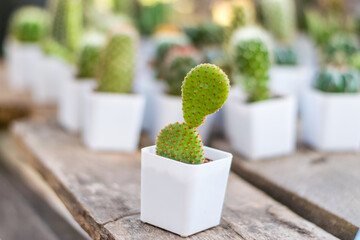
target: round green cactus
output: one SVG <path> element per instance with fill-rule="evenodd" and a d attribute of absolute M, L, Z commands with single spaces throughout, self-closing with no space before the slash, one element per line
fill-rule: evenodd
<path fill-rule="evenodd" d="M 14 13 L 10 23 L 10 32 L 17 40 L 21 42 L 36 43 L 42 41 L 46 36 L 48 32 L 49 28 L 49 22 L 50 18 L 48 14 L 44 9 L 37 7 L 22 7 Z"/>
<path fill-rule="evenodd" d="M 98 75 L 99 84 L 98 91 L 102 92 L 119 93 L 130 93 L 132 89 L 133 76 L 135 63 L 135 43 L 134 36 L 126 32 L 118 32 L 113 34 L 104 48 L 101 54 L 98 66 L 99 77 Z"/>
<path fill-rule="evenodd" d="M 279 40 L 287 43 L 291 42 L 296 32 L 296 9 L 294 0 L 261 0 L 260 2 L 265 24 L 272 34 Z"/>
<path fill-rule="evenodd" d="M 314 83 L 314 87 L 319 90 L 324 92 L 335 93 L 355 93 L 359 92 L 360 84 L 360 80 L 358 72 L 350 68 L 343 68 L 327 67 L 320 72 L 317 77 Z"/>
<path fill-rule="evenodd" d="M 199 164 L 204 162 L 204 151 L 202 141 L 196 128 L 202 124 L 206 116 L 219 110 L 225 102 L 228 96 L 230 86 L 228 78 L 224 72 L 214 64 L 200 64 L 191 70 L 184 79 L 182 87 L 182 96 L 183 112 L 185 123 L 180 123 L 170 124 L 161 130 L 157 138 L 156 145 L 156 154 L 165 157 L 191 164 Z"/>
<path fill-rule="evenodd" d="M 200 64 L 191 70 L 184 79 L 182 87 L 182 104 L 184 121 L 191 127 L 198 127 L 203 123 L 207 115 L 211 114 L 219 110 L 223 105 L 227 99 L 230 88 L 229 80 L 226 74 L 218 67 L 212 64 Z"/>
<path fill-rule="evenodd" d="M 100 54 L 100 52 L 105 42 L 105 38 L 104 35 L 96 32 L 90 32 L 84 36 L 83 42 L 81 45 L 77 64 L 78 68 L 78 78 L 82 79 L 83 78 L 91 78 L 95 77 L 95 73 L 96 65 L 97 65 Z"/>
<path fill-rule="evenodd" d="M 82 0 L 58 0 L 53 21 L 52 36 L 57 42 L 71 50 L 76 50 L 81 39 L 83 23 Z"/>
<path fill-rule="evenodd" d="M 282 65 L 297 65 L 298 62 L 297 55 L 291 47 L 289 48 L 287 48 L 279 47 L 275 49 L 275 59 L 277 64 Z"/>
<path fill-rule="evenodd" d="M 165 157 L 169 158 L 183 162 L 193 164 L 198 164 L 203 163 L 204 159 L 204 155 L 203 144 L 199 135 L 198 131 L 194 128 L 189 127 L 186 123 L 177 123 L 173 124 L 170 124 L 161 130 L 157 138 L 156 145 L 156 154 Z"/>

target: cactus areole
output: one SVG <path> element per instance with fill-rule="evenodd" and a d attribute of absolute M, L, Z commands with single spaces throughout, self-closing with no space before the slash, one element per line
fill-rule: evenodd
<path fill-rule="evenodd" d="M 223 105 L 227 99 L 230 87 L 229 80 L 226 74 L 218 67 L 212 64 L 200 64 L 191 70 L 186 76 L 182 85 L 182 105 L 185 123 L 177 123 L 171 124 L 162 129 L 157 137 L 156 146 L 156 154 L 186 163 L 193 164 L 200 164 L 204 162 L 204 153 L 203 144 L 196 128 L 200 126 L 204 121 L 207 115 L 211 114 L 219 110 Z"/>

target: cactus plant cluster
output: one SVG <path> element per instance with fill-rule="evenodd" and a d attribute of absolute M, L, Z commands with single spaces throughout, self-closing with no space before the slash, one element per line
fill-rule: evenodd
<path fill-rule="evenodd" d="M 164 62 L 165 74 L 164 79 L 167 83 L 168 87 L 168 93 L 172 95 L 176 95 L 181 96 L 181 88 L 183 77 L 188 71 L 190 69 L 201 63 L 202 57 L 200 52 L 195 47 L 191 46 L 177 46 L 170 49 L 168 53 Z"/>
<path fill-rule="evenodd" d="M 269 78 L 269 71 L 271 63 L 271 58 L 270 54 L 271 44 L 267 34 L 260 29 L 248 27 L 237 31 L 232 38 L 232 44 L 234 64 L 243 81 L 243 84 L 248 95 L 248 102 L 254 102 L 269 99 L 269 94 L 268 84 Z"/>
<path fill-rule="evenodd" d="M 355 93 L 359 92 L 360 84 L 360 79 L 359 74 L 356 70 L 346 67 L 335 67 L 329 66 L 322 70 L 318 75 L 314 82 L 314 87 L 319 90 L 324 92 L 335 93 Z"/>
<path fill-rule="evenodd" d="M 99 82 L 98 91 L 102 92 L 117 93 L 130 93 L 132 90 L 132 84 L 134 71 L 135 61 L 136 37 L 136 32 L 132 28 L 126 29 L 117 30 L 113 33 L 105 46 L 100 54 L 100 57 L 97 68 L 98 72 L 98 80 Z"/>
<path fill-rule="evenodd" d="M 83 21 L 82 0 L 58 0 L 55 9 L 54 20 L 53 18 L 52 35 L 53 39 L 73 52 L 77 48 L 82 36 Z"/>
<path fill-rule="evenodd" d="M 105 37 L 103 34 L 96 32 L 90 32 L 86 34 L 85 34 L 82 41 L 77 61 L 78 71 L 78 78 L 80 79 L 87 78 L 91 78 L 95 77 L 95 71 L 97 63 L 99 58 L 100 52 L 105 42 Z"/>
<path fill-rule="evenodd" d="M 36 7 L 30 6 L 32 7 L 23 7 L 16 11 L 13 16 L 10 23 L 10 32 L 17 40 L 21 42 L 32 43 L 37 43 L 43 40 L 47 36 L 49 28 L 49 22 L 50 18 L 47 12 L 43 8 Z"/>
<path fill-rule="evenodd" d="M 192 69 L 186 76 L 182 85 L 182 105 L 184 118 L 185 122 L 171 124 L 162 129 L 157 137 L 156 146 L 156 154 L 182 162 L 192 164 L 200 164 L 204 162 L 204 153 L 203 144 L 200 136 L 196 128 L 202 124 L 207 115 L 211 114 L 219 110 L 225 102 L 228 96 L 230 86 L 228 77 L 222 70 L 215 65 L 209 64 L 201 64 Z"/>

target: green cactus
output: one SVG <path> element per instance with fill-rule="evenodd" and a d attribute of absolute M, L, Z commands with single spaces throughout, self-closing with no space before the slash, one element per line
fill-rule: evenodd
<path fill-rule="evenodd" d="M 139 7 L 137 12 L 138 16 L 136 17 L 137 21 L 138 28 L 139 28 L 141 33 L 145 35 L 149 35 L 153 33 L 158 26 L 167 22 L 171 15 L 172 10 L 171 6 L 168 1 L 162 0 L 145 0 L 147 1 L 142 0 Z"/>
<path fill-rule="evenodd" d="M 313 85 L 315 88 L 321 91 L 331 93 L 355 93 L 359 92 L 360 85 L 360 81 L 359 74 L 357 71 L 350 68 L 345 68 L 327 67 L 321 71 L 318 75 Z"/>
<path fill-rule="evenodd" d="M 356 69 L 360 74 L 360 52 L 355 54 L 351 57 L 350 62 L 350 64 L 349 64 L 352 68 Z"/>
<path fill-rule="evenodd" d="M 289 48 L 279 47 L 275 49 L 275 59 L 277 64 L 282 65 L 297 65 L 298 62 L 297 55 L 291 47 Z"/>
<path fill-rule="evenodd" d="M 336 33 L 330 38 L 325 48 L 326 62 L 331 63 L 339 64 L 342 65 L 342 64 L 346 65 L 354 54 L 358 52 L 359 48 L 359 44 L 356 36 L 346 33 Z"/>
<path fill-rule="evenodd" d="M 185 32 L 189 38 L 190 38 L 194 45 L 198 46 L 219 45 L 223 43 L 224 37 L 224 28 L 221 26 L 215 23 L 211 22 L 206 22 L 194 27 L 185 27 Z"/>
<path fill-rule="evenodd" d="M 45 54 L 51 56 L 61 59 L 66 62 L 73 62 L 73 56 L 69 50 L 52 39 L 49 38 L 42 42 L 42 48 Z"/>
<path fill-rule="evenodd" d="M 161 130 L 157 138 L 156 145 L 156 154 L 165 157 L 191 164 L 200 164 L 204 162 L 204 153 L 203 144 L 196 128 L 202 124 L 207 115 L 211 114 L 219 110 L 225 102 L 228 96 L 230 86 L 228 78 L 224 72 L 214 64 L 200 64 L 191 70 L 186 76 L 183 82 L 182 89 L 182 98 L 183 112 L 185 123 L 180 123 L 170 124 Z"/>
<path fill-rule="evenodd" d="M 183 76 L 185 76 L 189 69 L 194 67 L 201 62 L 201 55 L 198 50 L 191 46 L 178 46 L 172 48 L 167 55 L 166 59 L 164 64 L 165 66 L 166 73 L 164 78 L 168 85 L 169 94 L 179 96 L 181 95 L 181 87 L 183 79 Z"/>
<path fill-rule="evenodd" d="M 41 41 L 45 38 L 48 33 L 49 27 L 49 22 L 50 18 L 47 12 L 43 8 L 36 7 L 30 6 L 32 7 L 23 7 L 16 11 L 12 17 L 10 23 L 10 32 L 17 40 L 21 42 L 32 43 L 37 43 Z"/>
<path fill-rule="evenodd" d="M 204 50 L 205 60 L 205 62 L 208 62 L 216 65 L 220 67 L 225 72 L 230 75 L 231 73 L 232 68 L 231 57 L 225 52 L 220 48 L 208 48 Z"/>
<path fill-rule="evenodd" d="M 73 51 L 77 48 L 82 36 L 83 19 L 82 4 L 82 0 L 58 0 L 55 11 L 54 20 L 53 18 L 52 34 L 53 38 L 59 43 L 69 49 Z"/>
<path fill-rule="evenodd" d="M 100 52 L 105 42 L 105 37 L 103 34 L 95 32 L 90 32 L 86 34 L 85 34 L 83 39 L 83 43 L 81 45 L 77 62 L 78 70 L 78 77 L 79 79 L 86 78 L 91 78 L 95 77 L 95 71 L 98 61 L 100 54 Z"/>
<path fill-rule="evenodd" d="M 99 77 L 98 75 L 99 84 L 98 91 L 102 92 L 119 93 L 130 93 L 132 90 L 132 86 L 133 76 L 135 61 L 135 44 L 134 37 L 127 33 L 122 32 L 118 32 L 113 34 L 101 53 L 101 54 L 98 66 Z"/>
<path fill-rule="evenodd" d="M 264 22 L 267 27 L 272 34 L 280 41 L 287 43 L 291 42 L 296 32 L 296 9 L 294 0 L 260 0 L 261 6 L 262 14 L 264 18 Z"/>
<path fill-rule="evenodd" d="M 232 45 L 233 49 L 234 64 L 237 71 L 241 74 L 243 81 L 245 89 L 248 95 L 248 102 L 254 102 L 269 99 L 269 91 L 268 86 L 269 77 L 268 73 L 270 68 L 271 63 L 269 53 L 269 48 L 264 40 L 259 37 L 241 38 L 244 36 L 240 36 L 248 30 L 246 29 L 242 32 L 238 32 L 240 37 L 234 36 Z"/>

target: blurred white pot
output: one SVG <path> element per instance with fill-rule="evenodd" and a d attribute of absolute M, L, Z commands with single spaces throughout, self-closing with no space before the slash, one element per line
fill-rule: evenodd
<path fill-rule="evenodd" d="M 264 101 L 253 103 L 246 103 L 243 98 L 236 96 L 232 96 L 225 105 L 225 130 L 233 149 L 238 153 L 244 156 L 250 160 L 257 160 L 279 156 L 288 154 L 294 151 L 296 143 L 296 99 L 292 96 L 284 96 Z"/>
<path fill-rule="evenodd" d="M 232 154 L 225 152 L 216 149 L 205 147 L 205 157 L 212 160 L 211 162 L 193 165 L 184 163 L 163 157 L 155 154 L 155 146 L 151 146 L 142 149 L 141 164 L 141 221 L 146 222 L 185 237 L 212 227 L 217 226 L 220 222 L 226 187 L 232 159 Z"/>
<path fill-rule="evenodd" d="M 58 119 L 61 125 L 67 130 L 71 132 L 76 132 L 80 130 L 83 122 L 84 115 L 85 113 L 84 109 L 85 99 L 86 95 L 91 93 L 96 87 L 96 81 L 93 79 L 68 79 L 63 82 L 59 100 Z"/>
<path fill-rule="evenodd" d="M 153 106 L 154 110 L 152 113 L 154 118 L 153 125 L 150 129 L 150 137 L 152 142 L 155 143 L 157 136 L 161 129 L 171 123 L 180 122 L 184 122 L 182 108 L 182 102 L 181 97 L 168 95 L 162 93 L 154 95 Z M 215 117 L 215 113 L 207 116 L 203 124 L 198 127 L 198 131 L 201 137 L 202 141 L 205 145 L 208 143 Z"/>
<path fill-rule="evenodd" d="M 117 94 L 94 92 L 92 92 L 86 96 L 85 105 L 84 127 L 82 136 L 84 144 L 90 149 L 102 151 L 114 151 L 131 152 L 136 150 L 138 146 L 145 105 L 145 96 L 134 94 Z"/>
<path fill-rule="evenodd" d="M 359 151 L 360 143 L 360 94 L 325 93 L 314 89 L 308 89 L 303 95 L 301 114 L 302 124 L 302 139 L 311 146 L 319 150 L 326 151 Z"/>

